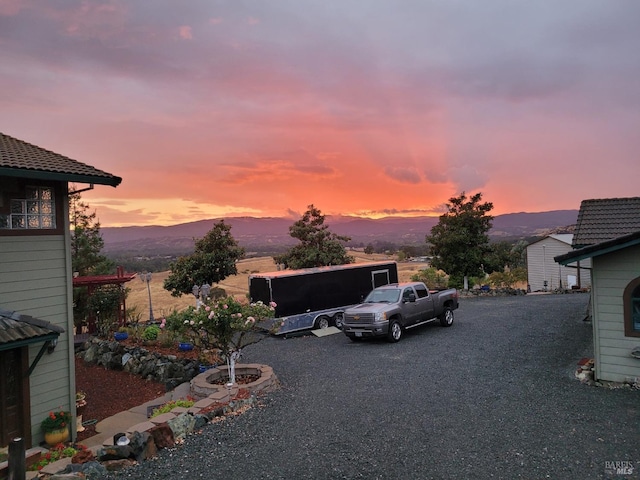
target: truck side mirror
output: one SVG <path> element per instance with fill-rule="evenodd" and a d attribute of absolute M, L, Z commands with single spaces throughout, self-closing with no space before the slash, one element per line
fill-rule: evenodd
<path fill-rule="evenodd" d="M 406 303 L 407 302 L 411 303 L 416 301 L 416 295 L 413 293 L 409 293 L 408 296 L 403 299 Z"/>

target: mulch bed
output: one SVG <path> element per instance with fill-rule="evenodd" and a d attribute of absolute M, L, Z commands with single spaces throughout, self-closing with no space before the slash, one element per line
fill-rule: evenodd
<path fill-rule="evenodd" d="M 159 397 L 166 393 L 165 385 L 161 383 L 147 380 L 139 376 L 123 371 L 109 370 L 97 365 L 87 363 L 83 359 L 75 358 L 76 372 L 76 390 L 85 392 L 87 404 L 83 413 L 83 421 L 86 430 L 77 433 L 79 442 L 96 434 L 95 423 L 122 411 L 132 408 Z"/>

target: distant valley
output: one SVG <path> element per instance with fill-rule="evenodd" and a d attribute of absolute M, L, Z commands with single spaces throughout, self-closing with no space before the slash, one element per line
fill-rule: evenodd
<path fill-rule="evenodd" d="M 220 218 L 167 226 L 101 227 L 101 233 L 105 244 L 104 251 L 107 255 L 175 256 L 193 252 L 194 238 L 202 238 Z M 325 222 L 332 232 L 352 238 L 349 246 L 390 244 L 398 246 L 424 244 L 425 237 L 438 222 L 438 217 L 391 217 L 376 219 L 336 216 L 327 216 Z M 231 234 L 248 253 L 271 254 L 281 252 L 298 241 L 289 236 L 289 227 L 296 221 L 289 218 L 234 217 L 223 220 L 231 226 Z M 578 210 L 559 210 L 539 213 L 515 213 L 495 216 L 490 234 L 491 238 L 508 240 L 529 239 L 555 231 L 564 231 L 576 223 Z"/>

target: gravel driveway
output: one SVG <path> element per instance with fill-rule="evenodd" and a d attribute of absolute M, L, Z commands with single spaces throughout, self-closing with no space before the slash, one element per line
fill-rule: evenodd
<path fill-rule="evenodd" d="M 282 389 L 265 397 L 263 406 L 205 428 L 202 434 L 190 436 L 181 447 L 162 451 L 157 458 L 111 477 L 138 479 L 358 479 L 571 479 L 640 478 L 640 390 L 613 390 L 584 385 L 573 377 L 579 358 L 592 356 L 592 325 L 583 322 L 588 296 L 584 294 L 462 299 L 452 328 L 443 328 L 437 323 L 409 331 L 397 345 L 376 340 L 353 343 L 342 334 L 324 337 L 270 338 L 247 349 L 242 361 L 271 364 L 282 384 Z M 609 475 L 610 462 L 632 462 L 633 475 Z"/>

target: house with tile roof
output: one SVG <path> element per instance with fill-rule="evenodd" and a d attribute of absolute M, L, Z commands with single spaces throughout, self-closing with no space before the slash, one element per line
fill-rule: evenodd
<path fill-rule="evenodd" d="M 590 288 L 590 273 L 591 263 L 590 259 L 568 265 L 560 265 L 554 261 L 554 257 L 572 251 L 573 234 L 551 234 L 529 244 L 526 249 L 527 261 L 528 289 L 532 292 L 552 291 L 560 289 L 585 288 Z"/>
<path fill-rule="evenodd" d="M 618 382 L 640 382 L 640 197 L 586 200 L 581 203 L 572 251 L 554 258 L 561 265 L 588 259 L 592 260 L 591 280 L 592 288 L 591 292 L 595 370 L 595 379 Z"/>
<path fill-rule="evenodd" d="M 83 163 L 4 134 L 0 132 L 0 446 L 6 446 L 14 437 L 22 437 L 27 447 L 39 444 L 44 439 L 39 424 L 52 409 L 65 409 L 75 414 L 75 380 L 73 330 L 73 302 L 69 220 L 68 207 L 69 184 L 107 185 L 115 187 L 121 183 L 121 178 Z"/>

